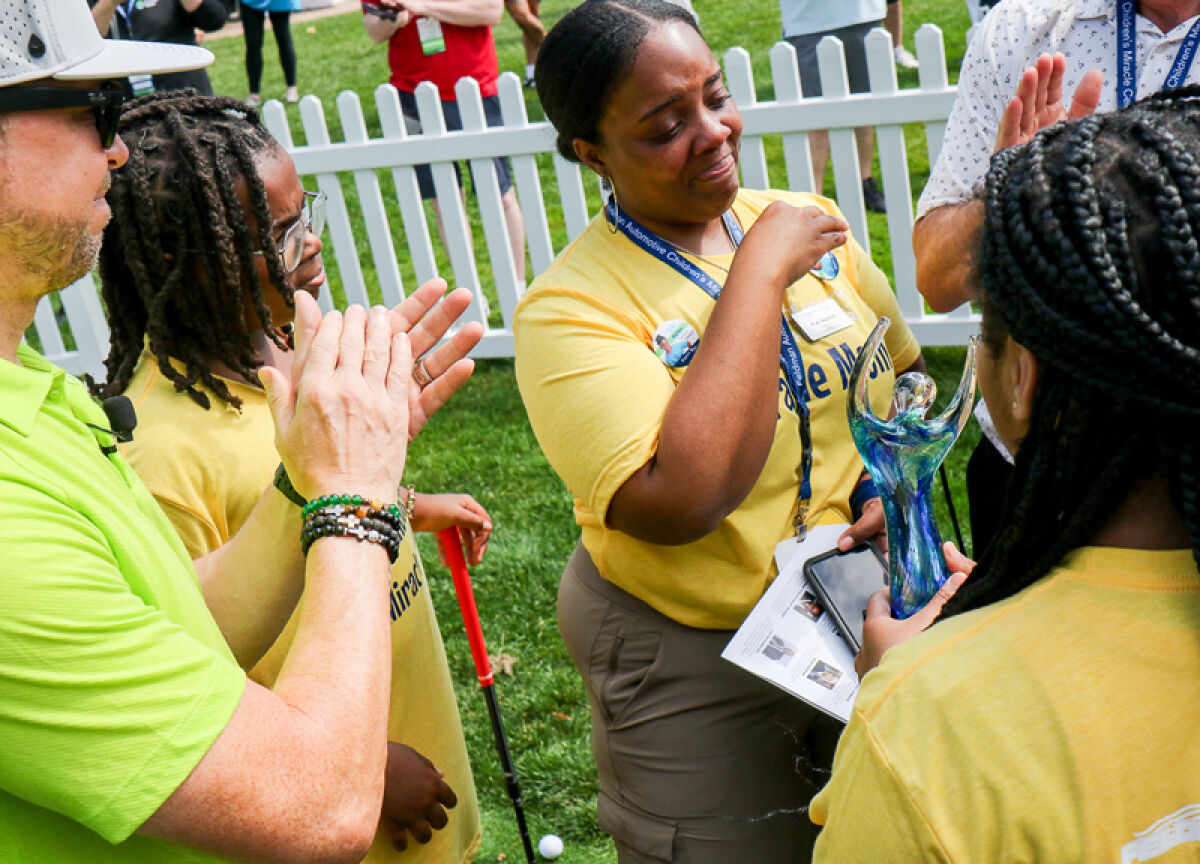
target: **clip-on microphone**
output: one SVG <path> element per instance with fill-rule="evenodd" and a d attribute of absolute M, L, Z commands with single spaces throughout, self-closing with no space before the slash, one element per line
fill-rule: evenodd
<path fill-rule="evenodd" d="M 101 404 L 111 428 L 107 428 L 93 424 L 86 424 L 91 428 L 113 435 L 117 442 L 124 443 L 131 441 L 137 424 L 136 412 L 130 399 L 122 394 L 104 399 Z M 101 445 L 100 449 L 106 455 L 111 455 L 117 453 L 117 447 L 113 445 L 105 446 Z"/>

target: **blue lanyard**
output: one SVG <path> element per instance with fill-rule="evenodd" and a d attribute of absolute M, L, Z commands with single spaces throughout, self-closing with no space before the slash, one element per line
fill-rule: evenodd
<path fill-rule="evenodd" d="M 1119 107 L 1123 108 L 1135 101 L 1137 94 L 1135 0 L 1118 0 L 1118 60 L 1117 64 L 1118 80 L 1117 99 Z M 1163 89 L 1172 89 L 1181 86 L 1185 81 L 1193 63 L 1200 40 L 1200 20 L 1196 20 L 1181 44 L 1176 58 L 1163 85 Z"/>
<path fill-rule="evenodd" d="M 812 450 L 809 406 L 801 354 L 786 317 L 781 314 L 780 361 L 786 384 L 795 402 L 800 420 L 800 433 L 802 449 L 801 463 L 802 473 L 796 522 L 797 533 L 803 536 L 808 501 L 812 498 L 811 485 Z M 611 197 L 605 207 L 606 218 L 637 246 L 686 277 L 703 290 L 715 301 L 719 298 L 723 286 L 660 237 L 620 210 Z M 726 211 L 722 217 L 735 249 L 740 246 L 744 233 L 730 212 Z"/>

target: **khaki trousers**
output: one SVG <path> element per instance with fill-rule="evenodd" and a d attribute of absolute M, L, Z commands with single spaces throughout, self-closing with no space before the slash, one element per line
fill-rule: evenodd
<path fill-rule="evenodd" d="M 808 820 L 807 803 L 826 779 L 841 725 L 718 656 L 733 633 L 690 628 L 675 622 L 603 579 L 580 544 L 569 561 L 558 590 L 559 629 L 589 694 L 592 713 L 592 744 L 599 777 L 598 822 L 614 838 L 620 864 L 799 864 L 810 860 L 817 829 Z"/>

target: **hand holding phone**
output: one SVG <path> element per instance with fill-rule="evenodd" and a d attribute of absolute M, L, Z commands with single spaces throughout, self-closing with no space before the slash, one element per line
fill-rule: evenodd
<path fill-rule="evenodd" d="M 368 0 L 362 0 L 361 5 L 363 12 L 386 20 L 394 20 L 398 18 L 400 12 L 403 11 L 403 6 L 395 5 L 384 5 L 378 2 L 368 2 Z"/>
<path fill-rule="evenodd" d="M 899 620 L 892 618 L 890 606 L 890 592 L 879 592 L 869 600 L 863 628 L 862 647 L 855 659 L 855 669 L 860 678 L 880 663 L 886 652 L 892 647 L 906 641 L 930 626 L 939 616 L 945 604 L 956 592 L 974 568 L 975 562 L 963 555 L 952 542 L 943 543 L 943 551 L 951 576 L 941 587 L 928 604 L 907 619 Z"/>
<path fill-rule="evenodd" d="M 854 653 L 858 654 L 862 646 L 864 614 L 871 595 L 885 586 L 887 577 L 887 562 L 872 543 L 862 543 L 845 552 L 836 549 L 809 559 L 802 570 L 806 579 L 825 610 L 829 613 L 838 631 Z"/>

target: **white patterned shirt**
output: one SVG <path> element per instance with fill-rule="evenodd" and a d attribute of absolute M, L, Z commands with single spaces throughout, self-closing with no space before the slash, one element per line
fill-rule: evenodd
<path fill-rule="evenodd" d="M 1067 104 L 1084 74 L 1094 67 L 1104 71 L 1105 83 L 1098 109 L 1103 112 L 1116 109 L 1117 63 L 1116 0 L 1004 0 L 995 6 L 975 31 L 963 61 L 955 102 L 947 125 L 943 147 L 917 206 L 917 218 L 940 206 L 965 202 L 977 196 L 982 189 L 1002 113 L 1016 92 L 1022 73 L 1043 53 L 1061 52 L 1066 56 L 1063 98 Z M 1151 22 L 1139 14 L 1136 19 L 1137 97 L 1142 98 L 1161 89 L 1183 41 L 1198 16 L 1185 20 L 1165 35 Z M 1200 84 L 1200 61 L 1191 67 L 1186 82 Z"/>

